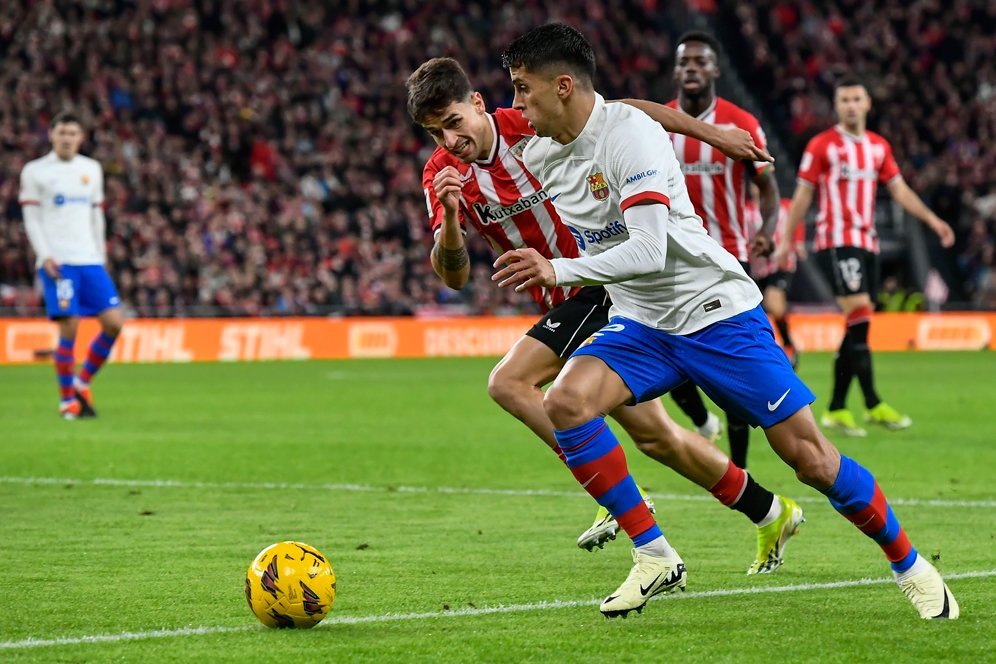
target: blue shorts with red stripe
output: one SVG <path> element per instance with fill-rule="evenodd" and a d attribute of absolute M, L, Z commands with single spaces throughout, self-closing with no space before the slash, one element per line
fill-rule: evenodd
<path fill-rule="evenodd" d="M 815 400 L 815 395 L 797 376 L 776 341 L 770 323 L 759 305 L 751 310 L 713 324 L 688 335 L 669 334 L 626 318 L 615 317 L 571 356 L 589 355 L 599 358 L 621 377 L 638 402 L 655 399 L 688 380 L 699 386 L 716 404 L 752 425 L 767 428 L 784 420 Z"/>

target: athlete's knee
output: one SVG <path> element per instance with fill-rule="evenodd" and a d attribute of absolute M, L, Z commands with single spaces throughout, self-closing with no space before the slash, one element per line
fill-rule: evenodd
<path fill-rule="evenodd" d="M 810 439 L 803 440 L 804 445 L 802 454 L 798 455 L 793 467 L 797 477 L 800 481 L 819 490 L 823 490 L 829 487 L 834 483 L 839 468 L 840 458 L 839 453 L 836 449 L 819 431 Z"/>
<path fill-rule="evenodd" d="M 570 384 L 556 383 L 547 390 L 543 402 L 546 414 L 557 429 L 564 430 L 585 423 L 600 415 L 595 408 L 593 403 L 582 390 Z"/>
<path fill-rule="evenodd" d="M 103 333 L 110 337 L 117 337 L 121 332 L 123 328 L 123 321 L 119 318 L 116 318 L 108 320 L 102 322 L 102 329 Z"/>
<path fill-rule="evenodd" d="M 522 380 L 516 379 L 512 373 L 506 370 L 503 365 L 498 365 L 492 371 L 489 377 L 487 387 L 489 396 L 498 404 L 507 410 L 513 410 L 523 393 L 532 386 L 526 386 Z"/>
<path fill-rule="evenodd" d="M 68 339 L 74 340 L 77 334 L 79 322 L 78 318 L 73 317 L 71 318 L 58 319 L 58 326 L 60 337 Z"/>

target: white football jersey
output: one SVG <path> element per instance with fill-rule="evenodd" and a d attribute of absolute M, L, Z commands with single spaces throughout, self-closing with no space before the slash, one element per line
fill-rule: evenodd
<path fill-rule="evenodd" d="M 103 238 L 96 238 L 93 222 L 93 207 L 104 204 L 103 173 L 98 161 L 79 154 L 67 161 L 61 159 L 53 152 L 27 163 L 21 173 L 19 202 L 22 206 L 37 205 L 41 212 L 41 226 L 51 257 L 61 264 L 74 265 L 98 265 L 104 262 Z"/>
<path fill-rule="evenodd" d="M 624 103 L 607 104 L 597 93 L 594 108 L 581 134 L 567 146 L 541 136 L 530 142 L 523 155 L 527 167 L 543 184 L 564 223 L 569 226 L 584 256 L 595 256 L 628 240 L 629 236 L 623 212 L 633 205 L 650 202 L 663 203 L 661 220 L 666 224 L 666 253 L 663 271 L 616 283 L 605 283 L 613 303 L 610 316 L 622 316 L 672 334 L 688 334 L 756 307 L 762 300 L 760 291 L 735 258 L 708 235 L 693 208 L 669 137 L 662 127 L 643 112 Z"/>

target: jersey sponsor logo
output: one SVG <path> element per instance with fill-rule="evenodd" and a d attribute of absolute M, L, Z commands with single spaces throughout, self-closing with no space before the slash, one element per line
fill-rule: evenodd
<path fill-rule="evenodd" d="M 681 165 L 681 170 L 684 175 L 700 175 L 711 176 L 724 174 L 726 166 L 725 163 L 700 161 L 687 163 Z"/>
<path fill-rule="evenodd" d="M 843 163 L 840 168 L 840 178 L 851 180 L 875 180 L 877 177 L 877 172 L 873 169 L 861 169 L 855 168 L 846 163 Z"/>
<path fill-rule="evenodd" d="M 90 204 L 90 197 L 86 196 L 69 196 L 59 193 L 54 196 L 53 201 L 54 205 L 58 207 L 68 204 Z"/>
<path fill-rule="evenodd" d="M 575 240 L 580 250 L 584 251 L 586 247 L 586 243 L 580 231 L 569 225 L 567 227 L 571 233 Z"/>
<path fill-rule="evenodd" d="M 488 203 L 475 202 L 472 206 L 483 226 L 498 222 L 527 210 L 546 201 L 549 197 L 548 193 L 542 189 L 529 196 L 521 198 L 514 203 L 507 206 L 499 206 Z"/>
<path fill-rule="evenodd" d="M 603 201 L 609 198 L 609 188 L 604 179 L 603 173 L 598 172 L 586 178 L 587 179 L 588 187 L 593 197 L 598 201 Z"/>
<path fill-rule="evenodd" d="M 640 173 L 630 176 L 625 180 L 625 184 L 631 184 L 639 181 L 643 179 L 651 177 L 657 175 L 659 171 L 655 169 L 650 169 Z"/>
<path fill-rule="evenodd" d="M 615 236 L 628 235 L 628 230 L 621 221 L 617 220 L 608 224 L 604 228 L 597 230 L 588 230 L 580 231 L 569 225 L 568 228 L 574 237 L 580 249 L 584 250 L 587 244 L 599 244 Z"/>
<path fill-rule="evenodd" d="M 509 152 L 516 160 L 521 161 L 525 149 L 533 137 L 529 136 L 522 139 L 517 142 L 509 148 Z"/>

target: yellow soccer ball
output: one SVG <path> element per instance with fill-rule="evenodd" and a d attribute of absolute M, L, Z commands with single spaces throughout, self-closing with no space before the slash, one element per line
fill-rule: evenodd
<path fill-rule="evenodd" d="M 309 628 L 319 623 L 330 612 L 336 596 L 336 578 L 328 559 L 314 547 L 294 541 L 284 541 L 269 546 L 259 553 L 248 569 L 245 581 L 245 595 L 250 608 L 256 617 L 266 626 L 282 628 Z"/>

